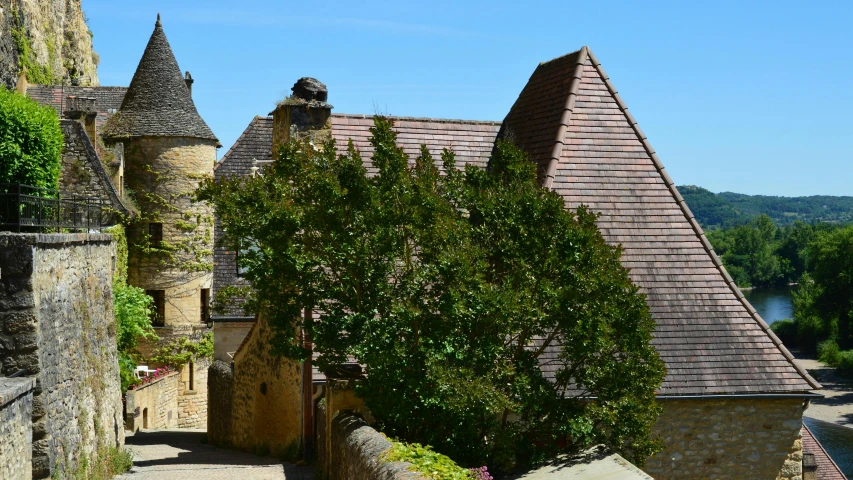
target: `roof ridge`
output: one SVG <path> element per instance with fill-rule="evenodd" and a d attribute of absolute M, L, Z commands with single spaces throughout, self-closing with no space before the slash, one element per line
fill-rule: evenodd
<path fill-rule="evenodd" d="M 629 123 L 649 156 L 668 189 L 673 196 L 701 243 L 705 251 L 710 255 L 712 262 L 723 277 L 724 281 L 759 326 L 770 338 L 779 351 L 799 374 L 815 389 L 819 389 L 823 387 L 794 361 L 793 356 L 757 312 L 749 303 L 726 270 L 703 231 L 659 159 L 647 138 L 631 114 L 599 62 L 591 50 L 587 49 L 589 59 Z"/>
<path fill-rule="evenodd" d="M 240 143 L 261 117 L 256 115 L 250 123 L 237 139 L 234 141 L 229 149 L 218 162 L 217 161 L 214 167 L 214 174 L 219 167 L 219 166 L 223 164 L 235 150 L 236 146 Z M 270 119 L 273 117 L 265 117 Z"/>
<path fill-rule="evenodd" d="M 589 50 L 587 46 L 582 46 L 579 50 L 573 51 L 568 53 L 551 59 L 546 61 L 540 62 L 540 66 L 548 64 L 576 54 L 584 55 L 584 51 L 588 51 Z"/>
<path fill-rule="evenodd" d="M 447 119 L 445 118 L 423 117 L 404 116 L 384 115 L 379 115 L 387 118 L 396 120 L 411 121 L 428 121 L 440 123 L 473 124 L 498 125 L 502 124 L 502 121 L 484 120 Z M 360 114 L 338 113 L 332 113 L 331 117 L 354 118 L 359 118 L 366 119 L 379 116 L 375 114 Z"/>
<path fill-rule="evenodd" d="M 576 54 L 576 64 L 564 106 L 564 110 L 556 136 L 555 142 L 545 174 L 543 186 L 547 189 L 551 189 L 559 161 L 560 155 L 564 147 L 565 138 L 574 108 L 581 80 L 584 65 L 590 52 L 586 46 L 583 47 L 577 51 L 547 62 L 540 63 L 540 66 L 550 62 Z"/>

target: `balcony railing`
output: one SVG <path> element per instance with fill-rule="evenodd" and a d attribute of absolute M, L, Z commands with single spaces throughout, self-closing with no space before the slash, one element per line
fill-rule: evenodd
<path fill-rule="evenodd" d="M 105 216 L 104 212 L 105 202 L 98 198 L 63 194 L 57 191 L 19 184 L 0 184 L 0 230 L 23 232 L 48 232 L 100 230 L 104 225 Z"/>

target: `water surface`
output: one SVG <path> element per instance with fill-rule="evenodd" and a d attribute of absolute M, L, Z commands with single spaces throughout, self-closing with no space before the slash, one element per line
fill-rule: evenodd
<path fill-rule="evenodd" d="M 793 318 L 793 309 L 792 296 L 793 292 L 796 287 L 790 286 L 785 287 L 767 288 L 759 288 L 743 291 L 744 296 L 768 324 L 772 324 L 779 320 Z"/>

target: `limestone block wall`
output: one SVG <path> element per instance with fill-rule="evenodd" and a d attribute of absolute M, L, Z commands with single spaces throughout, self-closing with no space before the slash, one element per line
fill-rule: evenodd
<path fill-rule="evenodd" d="M 33 396 L 33 478 L 49 477 L 54 470 L 73 471 L 84 457 L 91 459 L 103 448 L 124 445 L 124 435 L 112 296 L 112 284 L 115 248 L 110 235 L 94 234 L 20 234 L 2 233 L 0 238 L 0 321 L 4 332 L 0 336 L 0 355 L 3 359 L 2 372 L 7 375 L 22 369 L 39 380 Z"/>
<path fill-rule="evenodd" d="M 256 323 L 235 355 L 233 377 L 231 381 L 231 403 L 229 411 L 224 411 L 225 400 L 212 405 L 210 425 L 217 421 L 223 424 L 212 428 L 216 432 L 210 439 L 211 443 L 249 451 L 269 452 L 277 456 L 288 457 L 295 455 L 298 450 L 302 415 L 301 406 L 301 363 L 269 354 L 269 327 L 263 316 Z M 211 387 L 219 390 L 210 390 L 211 399 L 227 393 L 229 380 L 219 371 L 210 379 Z"/>
<path fill-rule="evenodd" d="M 235 353 L 243 341 L 250 330 L 254 322 L 244 322 L 220 321 L 214 320 L 214 360 L 218 360 L 229 364 L 232 360 L 228 353 Z"/>
<path fill-rule="evenodd" d="M 178 420 L 176 425 L 180 428 L 198 428 L 203 429 L 207 428 L 208 414 L 208 370 L 210 362 L 206 360 L 201 360 L 190 365 L 185 365 L 181 372 L 181 382 L 177 398 Z M 193 379 L 190 383 L 190 367 L 193 371 Z M 190 390 L 191 382 L 193 388 Z"/>
<path fill-rule="evenodd" d="M 801 475 L 802 447 L 801 432 L 804 403 L 803 399 L 724 399 L 720 400 L 668 400 L 663 402 L 664 411 L 654 428 L 654 433 L 660 435 L 665 444 L 664 450 L 649 459 L 644 469 L 657 480 L 702 478 L 709 479 L 799 479 Z"/>
<path fill-rule="evenodd" d="M 134 432 L 140 429 L 159 429 L 175 427 L 178 423 L 178 394 L 180 379 L 180 373 L 172 372 L 163 377 L 141 386 L 127 392 L 125 397 L 126 409 L 125 427 L 129 430 Z"/>
<path fill-rule="evenodd" d="M 406 462 L 384 462 L 381 458 L 382 453 L 391 448 L 391 443 L 377 431 L 369 426 L 360 416 L 349 412 L 340 413 L 331 421 L 331 449 L 327 451 L 325 447 L 327 434 L 321 426 L 326 424 L 326 409 L 321 404 L 317 409 L 317 466 L 329 465 L 326 471 L 320 471 L 320 478 L 331 480 L 359 480 L 363 479 L 406 480 L 425 479 L 420 473 L 409 471 L 410 464 Z M 331 452 L 331 460 L 325 457 Z"/>
<path fill-rule="evenodd" d="M 11 480 L 27 480 L 32 478 L 32 414 L 33 392 L 36 382 L 35 377 L 8 378 L 0 377 L 0 440 L 0 478 Z"/>
<path fill-rule="evenodd" d="M 164 325 L 197 325 L 201 323 L 200 290 L 212 288 L 214 218 L 212 205 L 194 201 L 194 192 L 203 179 L 212 178 L 216 156 L 215 141 L 181 137 L 142 137 L 124 143 L 125 167 L 125 180 L 128 190 L 132 191 L 140 210 L 139 216 L 128 229 L 129 255 L 128 282 L 144 289 L 165 291 Z M 159 248 L 149 243 L 148 230 L 150 223 L 162 223 L 162 242 Z"/>

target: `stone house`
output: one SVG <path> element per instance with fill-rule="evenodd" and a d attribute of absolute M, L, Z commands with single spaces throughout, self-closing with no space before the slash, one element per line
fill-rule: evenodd
<path fill-rule="evenodd" d="M 584 204 L 600 214 L 598 225 L 607 242 L 623 246 L 622 262 L 646 298 L 657 327 L 652 341 L 667 366 L 667 375 L 656 396 L 665 409 L 654 429 L 666 444 L 663 451 L 649 459 L 644 469 L 655 478 L 768 478 L 799 479 L 803 473 L 802 415 L 820 385 L 801 368 L 732 281 L 649 142 L 593 53 L 587 47 L 538 65 L 503 122 L 495 122 L 393 117 L 402 147 L 414 159 L 422 143 L 436 156 L 444 147 L 456 151 L 458 163 L 485 166 L 497 137 L 510 135 L 538 165 L 541 183 L 564 197 L 568 209 Z M 284 384 L 274 400 L 300 413 L 278 443 L 282 446 L 297 438 L 310 436 L 311 400 L 324 380 L 296 363 L 274 366 L 263 344 L 265 322 L 240 317 L 239 305 L 229 314 L 252 327 L 234 355 L 233 375 L 221 395 L 249 404 Z M 368 163 L 372 151 L 368 141 L 372 116 L 331 113 L 323 91 L 323 106 L 313 107 L 327 120 L 317 125 L 287 110 L 305 107 L 281 105 L 269 117 L 256 116 L 215 169 L 216 177 L 251 174 L 257 162 L 270 160 L 274 145 L 294 132 L 322 129 L 343 149 L 351 138 Z M 235 262 L 237 253 L 219 245 L 215 250 L 214 290 L 243 283 Z M 251 432 L 264 426 L 247 410 L 231 405 L 232 415 L 223 409 L 221 439 L 226 443 L 238 432 Z M 211 370 L 211 385 L 219 381 Z"/>
<path fill-rule="evenodd" d="M 155 302 L 154 326 L 161 341 L 155 345 L 143 345 L 143 353 L 150 353 L 160 346 L 185 336 L 197 341 L 208 332 L 209 308 L 213 274 L 213 209 L 206 204 L 192 201 L 193 192 L 203 179 L 212 177 L 219 141 L 198 113 L 191 97 L 193 79 L 188 72 L 182 74 L 165 34 L 159 17 L 129 87 L 104 86 L 86 87 L 27 84 L 25 77 L 18 82 L 19 91 L 58 111 L 65 138 L 60 185 L 61 192 L 100 198 L 115 211 L 130 219 L 127 233 L 129 246 L 128 277 L 129 284 L 145 289 Z M 178 396 L 189 396 L 178 401 L 179 426 L 203 427 L 206 422 L 206 402 L 206 382 L 195 379 L 206 378 L 207 362 L 191 363 L 182 371 Z M 183 417 L 199 419 L 187 424 Z"/>

